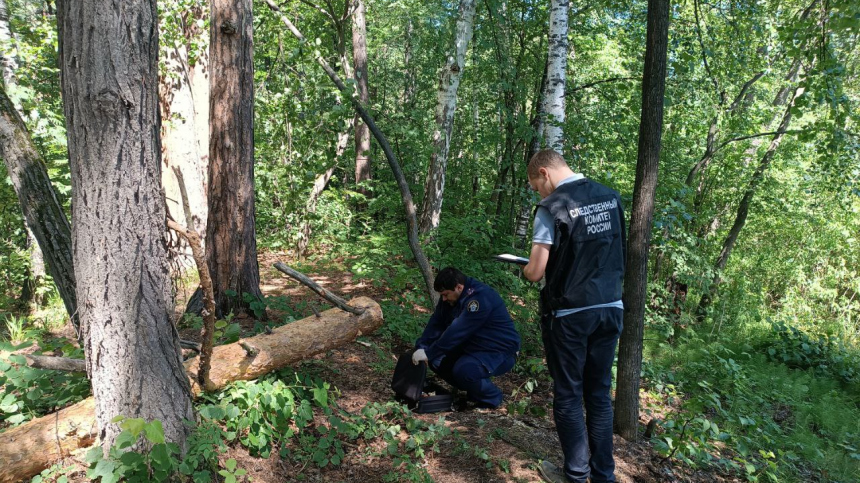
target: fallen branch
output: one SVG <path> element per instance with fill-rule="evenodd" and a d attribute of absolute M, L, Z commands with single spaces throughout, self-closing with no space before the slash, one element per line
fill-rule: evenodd
<path fill-rule="evenodd" d="M 27 366 L 39 369 L 54 370 L 70 372 L 86 372 L 85 359 L 77 359 L 62 357 L 35 355 L 27 354 L 23 356 L 27 362 Z"/>
<path fill-rule="evenodd" d="M 272 334 L 262 334 L 231 344 L 214 347 L 209 382 L 214 389 L 222 388 L 234 381 L 256 379 L 268 373 L 354 341 L 359 336 L 371 333 L 382 325 L 383 315 L 379 304 L 366 297 L 359 297 L 350 301 L 351 305 L 365 307 L 363 315 L 354 315 L 338 309 L 330 309 L 322 313 L 320 318 L 313 316 L 273 329 Z M 97 432 L 93 397 L 59 411 L 4 431 L 0 440 L 0 483 L 13 482 L 29 478 L 79 448 L 87 447 L 96 442 Z M 184 363 L 194 394 L 202 393 L 196 372 L 198 361 L 194 357 Z M 254 356 L 249 356 L 241 343 L 258 350 Z"/>
<path fill-rule="evenodd" d="M 215 311 L 214 294 L 211 277 L 205 257 L 200 235 L 193 227 L 193 221 L 182 171 L 175 167 L 173 169 L 179 185 L 183 208 L 188 228 L 184 228 L 173 220 L 168 220 L 168 226 L 187 241 L 192 251 L 192 255 L 198 270 L 203 297 L 204 307 L 201 314 L 204 322 L 201 334 L 202 345 L 198 350 L 200 358 L 200 366 L 198 374 L 200 384 L 206 387 L 210 369 L 215 327 Z"/>
<path fill-rule="evenodd" d="M 357 315 L 363 314 L 365 308 L 358 308 L 349 306 L 345 300 L 320 286 L 307 276 L 293 269 L 281 262 L 277 262 L 274 266 L 275 268 L 300 282 L 310 288 L 319 295 L 341 309 Z M 315 315 L 319 316 L 314 308 Z"/>

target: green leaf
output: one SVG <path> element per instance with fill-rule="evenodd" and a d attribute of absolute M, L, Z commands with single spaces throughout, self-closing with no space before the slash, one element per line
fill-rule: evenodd
<path fill-rule="evenodd" d="M 235 471 L 237 464 L 236 460 L 231 458 L 232 459 L 228 459 L 225 463 L 225 467 L 231 472 Z"/>
<path fill-rule="evenodd" d="M 144 426 L 145 434 L 147 440 L 154 444 L 159 444 L 165 442 L 164 436 L 164 432 L 162 424 L 160 420 L 154 420 Z"/>
<path fill-rule="evenodd" d="M 123 421 L 120 425 L 121 429 L 128 431 L 136 438 L 138 437 L 143 430 L 145 425 L 145 421 L 141 418 L 128 418 Z"/>

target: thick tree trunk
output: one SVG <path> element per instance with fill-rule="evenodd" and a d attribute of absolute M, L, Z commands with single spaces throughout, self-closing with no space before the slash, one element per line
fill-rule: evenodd
<path fill-rule="evenodd" d="M 72 183 L 74 260 L 83 341 L 87 358 L 87 372 L 92 384 L 100 440 L 109 447 L 120 430 L 111 420 L 119 415 L 162 421 L 166 439 L 183 447 L 188 431 L 185 421 L 193 418 L 189 385 L 181 364 L 179 338 L 171 319 L 173 308 L 170 277 L 166 261 L 165 206 L 161 188 L 157 62 L 158 46 L 156 1 L 128 0 L 119 3 L 91 0 L 60 3 L 59 16 L 61 73 Z"/>
<path fill-rule="evenodd" d="M 465 55 L 471 39 L 476 8 L 476 0 L 461 0 L 459 7 L 454 40 L 445 65 L 440 72 L 440 76 L 435 117 L 436 125 L 432 140 L 433 150 L 425 182 L 424 195 L 420 214 L 419 229 L 420 233 L 425 234 L 435 230 L 439 225 L 444 192 L 445 178 L 455 114 L 459 84 L 465 64 Z"/>
<path fill-rule="evenodd" d="M 254 192 L 253 49 L 251 0 L 214 0 L 211 5 L 210 30 L 210 108 L 209 218 L 206 239 L 207 259 L 213 283 L 218 317 L 247 311 L 247 305 L 243 300 L 246 293 L 258 299 L 263 298 L 259 286 L 259 270 L 256 251 Z"/>
<path fill-rule="evenodd" d="M 383 322 L 383 315 L 378 303 L 366 297 L 359 297 L 349 302 L 354 307 L 367 307 L 363 315 L 353 315 L 336 308 L 322 312 L 319 317 L 312 316 L 275 329 L 272 334 L 263 334 L 234 343 L 214 348 L 210 376 L 214 389 L 219 389 L 236 380 L 250 380 L 351 342 L 357 337 L 377 330 Z M 94 416 L 95 410 L 94 400 L 90 398 L 56 413 L 42 417 L 6 431 L 0 439 L 0 464 L 0 483 L 13 482 L 28 478 L 79 448 L 94 444 L 97 433 Z M 199 394 L 201 388 L 196 382 L 197 357 L 185 362 L 186 373 L 183 379 L 192 383 L 194 392 Z M 255 354 L 249 355 L 247 348 Z"/>
<path fill-rule="evenodd" d="M 364 0 L 355 0 L 355 11 L 352 18 L 352 32 L 354 75 L 360 100 L 363 105 L 369 105 L 368 76 L 366 34 L 365 9 Z M 357 113 L 354 120 L 355 128 L 355 149 L 356 153 L 355 164 L 355 181 L 358 186 L 357 190 L 367 196 L 368 192 L 361 184 L 371 179 L 371 162 L 369 157 L 370 145 L 370 133 L 366 124 L 361 119 Z"/>
<path fill-rule="evenodd" d="M 568 37 L 569 0 L 551 0 L 549 33 L 545 111 L 547 116 L 545 123 L 545 137 L 547 146 L 563 154 L 563 124 L 565 120 L 565 90 L 567 63 L 569 50 Z"/>
<path fill-rule="evenodd" d="M 669 16 L 669 0 L 648 0 L 647 37 L 642 92 L 642 109 L 639 134 L 637 169 L 631 214 L 624 285 L 624 326 L 619 345 L 614 424 L 617 432 L 627 440 L 634 441 L 638 438 L 639 392 L 645 309 L 647 302 L 648 260 L 661 146 Z"/>
<path fill-rule="evenodd" d="M 0 155 L 4 160 L 28 227 L 32 232 L 47 262 L 47 268 L 57 287 L 65 307 L 75 326 L 78 327 L 77 307 L 75 289 L 75 274 L 73 260 L 71 228 L 49 178 L 45 163 L 33 144 L 24 122 L 9 99 L 4 90 L 0 90 Z"/>
<path fill-rule="evenodd" d="M 746 222 L 752 200 L 778 148 L 791 121 L 792 116 L 791 111 L 794 104 L 794 99 L 801 95 L 804 89 L 799 87 L 794 93 L 783 114 L 777 133 L 772 139 L 770 144 L 761 159 L 757 168 L 748 184 L 743 197 L 738 206 L 734 222 L 722 245 L 722 248 L 714 264 L 714 276 L 709 290 L 701 298 L 696 312 L 699 319 L 703 319 L 712 300 L 712 296 L 716 291 L 720 283 L 720 277 L 727 263 L 738 237 Z"/>

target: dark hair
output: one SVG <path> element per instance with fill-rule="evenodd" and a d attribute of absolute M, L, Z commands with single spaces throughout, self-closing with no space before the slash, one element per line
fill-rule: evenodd
<path fill-rule="evenodd" d="M 439 271 L 434 281 L 434 291 L 439 292 L 446 290 L 453 290 L 458 284 L 465 284 L 466 278 L 464 274 L 454 267 L 446 267 Z"/>
<path fill-rule="evenodd" d="M 539 169 L 542 168 L 558 167 L 567 166 L 567 164 L 563 157 L 557 152 L 551 149 L 546 149 L 539 151 L 532 156 L 527 167 L 527 175 L 529 179 L 537 178 Z"/>

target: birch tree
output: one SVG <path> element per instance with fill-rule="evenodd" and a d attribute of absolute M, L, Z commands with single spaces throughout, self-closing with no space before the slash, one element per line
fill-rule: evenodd
<path fill-rule="evenodd" d="M 549 24 L 547 68 L 547 82 L 545 87 L 544 104 L 547 118 L 544 124 L 545 134 L 546 145 L 563 155 L 563 131 L 562 126 L 565 120 L 565 90 L 567 63 L 569 50 L 568 31 L 569 0 L 551 0 Z"/>
<path fill-rule="evenodd" d="M 450 48 L 445 66 L 441 69 L 435 117 L 436 127 L 432 138 L 433 148 L 425 184 L 419 224 L 420 233 L 425 234 L 435 230 L 439 225 L 444 192 L 445 178 L 457 100 L 457 93 L 465 62 L 465 55 L 472 36 L 476 5 L 476 0 L 461 0 L 458 10 L 454 41 Z"/>
<path fill-rule="evenodd" d="M 83 343 L 86 355 L 86 369 L 91 382 L 100 441 L 109 447 L 121 430 L 112 420 L 119 415 L 162 421 L 166 439 L 183 447 L 189 429 L 184 421 L 193 419 L 190 386 L 181 362 L 178 334 L 171 319 L 173 308 L 170 277 L 166 257 L 165 205 L 161 189 L 157 56 L 158 52 L 157 8 L 155 0 L 86 0 L 59 3 L 58 15 L 62 86 L 72 184 L 73 252 Z"/>

